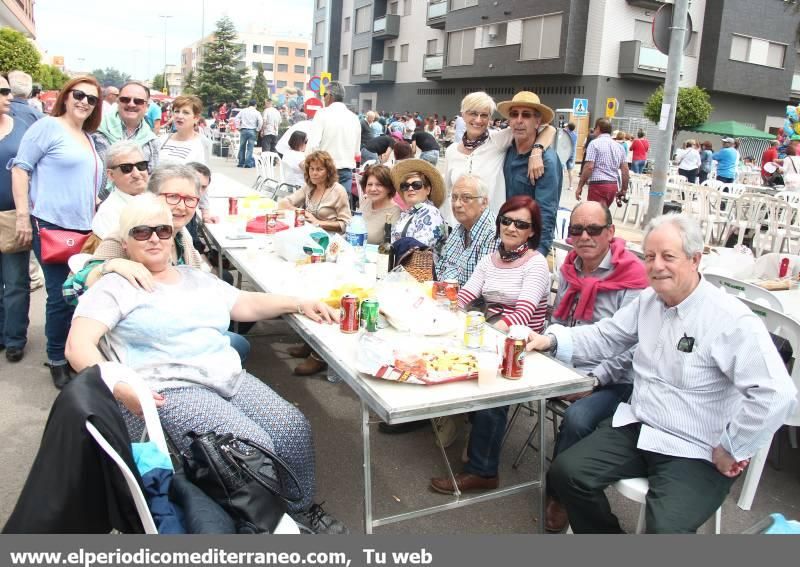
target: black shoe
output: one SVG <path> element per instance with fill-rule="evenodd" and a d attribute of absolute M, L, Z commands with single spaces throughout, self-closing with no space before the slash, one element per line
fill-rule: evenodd
<path fill-rule="evenodd" d="M 420 421 L 415 421 L 392 425 L 382 422 L 379 423 L 378 428 L 381 433 L 388 434 L 403 434 L 415 431 L 422 428 L 429 426 L 430 422 L 427 420 L 418 420 Z"/>
<path fill-rule="evenodd" d="M 24 355 L 24 351 L 22 348 L 12 347 L 8 347 L 6 350 L 6 357 L 8 361 L 13 363 L 18 362 L 22 359 Z"/>
<path fill-rule="evenodd" d="M 52 379 L 55 387 L 60 390 L 70 382 L 71 376 L 68 364 L 58 365 L 53 365 L 46 363 L 45 365 L 49 367 Z"/>
<path fill-rule="evenodd" d="M 308 510 L 302 512 L 289 514 L 296 523 L 297 523 L 301 533 L 311 534 L 345 535 L 350 533 L 344 524 L 328 513 L 322 508 L 322 504 L 313 504 Z"/>

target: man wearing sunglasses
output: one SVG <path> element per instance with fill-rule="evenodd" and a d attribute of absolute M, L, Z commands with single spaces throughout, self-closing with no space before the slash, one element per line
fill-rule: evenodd
<path fill-rule="evenodd" d="M 536 140 L 540 133 L 553 121 L 554 113 L 552 109 L 541 103 L 538 95 L 527 91 L 521 91 L 514 96 L 512 100 L 499 103 L 497 107 L 498 112 L 508 119 L 513 135 L 513 142 L 506 152 L 503 168 L 506 190 L 506 199 L 519 195 L 528 195 L 539 204 L 542 220 L 542 232 L 538 250 L 543 256 L 548 256 L 554 235 L 557 211 L 560 199 L 563 173 L 561 164 L 553 143 L 546 149 Z M 529 158 L 533 152 L 541 152 L 545 171 L 533 184 L 528 176 Z"/>
<path fill-rule="evenodd" d="M 148 163 L 148 171 L 152 172 L 158 161 L 158 146 L 156 136 L 145 120 L 150 98 L 150 91 L 148 87 L 138 81 L 129 81 L 120 89 L 115 110 L 107 114 L 104 112 L 101 124 L 94 136 L 98 155 L 105 161 L 107 151 L 112 144 L 122 140 L 132 140 L 141 148 L 144 158 Z M 103 188 L 97 196 L 103 201 L 114 188 L 103 170 L 104 181 Z"/>
<path fill-rule="evenodd" d="M 620 309 L 635 299 L 648 284 L 643 264 L 634 254 L 626 249 L 624 240 L 615 237 L 615 229 L 609 209 L 602 203 L 589 201 L 580 203 L 572 211 L 568 233 L 573 246 L 559 272 L 559 286 L 551 322 L 571 327 L 589 324 L 612 316 Z M 611 416 L 619 403 L 628 401 L 633 387 L 631 367 L 633 348 L 619 356 L 598 361 L 582 361 L 574 365 L 581 373 L 593 375 L 600 385 L 593 390 L 565 397 L 564 401 L 573 402 L 566 409 L 554 447 L 554 457 L 593 432 L 599 422 Z M 567 526 L 566 510 L 548 489 L 545 529 L 551 532 L 560 532 Z"/>
<path fill-rule="evenodd" d="M 132 197 L 144 193 L 149 179 L 148 164 L 144 157 L 141 149 L 134 141 L 124 140 L 111 145 L 106 155 L 106 174 L 113 187 L 111 194 L 99 207 L 92 221 L 92 232 L 101 240 L 106 238 L 118 228 L 120 215 L 125 206 L 131 201 Z"/>

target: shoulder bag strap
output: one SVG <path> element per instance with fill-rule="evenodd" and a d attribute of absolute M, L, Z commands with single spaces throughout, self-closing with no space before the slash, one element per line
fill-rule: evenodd
<path fill-rule="evenodd" d="M 229 463 L 239 468 L 246 474 L 265 488 L 279 496 L 288 502 L 297 502 L 302 500 L 304 492 L 296 475 L 289 465 L 278 455 L 255 441 L 245 438 L 235 437 L 220 445 L 220 452 Z M 282 487 L 270 484 L 256 471 L 252 470 L 238 455 L 238 451 L 230 446 L 231 442 L 243 445 L 256 449 L 272 460 L 275 467 L 278 480 L 281 481 L 282 473 L 289 477 L 296 488 L 298 496 L 294 498 L 288 497 Z"/>

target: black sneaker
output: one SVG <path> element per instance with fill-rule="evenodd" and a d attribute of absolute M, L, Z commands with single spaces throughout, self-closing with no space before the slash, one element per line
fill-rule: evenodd
<path fill-rule="evenodd" d="M 301 533 L 311 534 L 345 535 L 350 533 L 344 524 L 328 513 L 322 508 L 322 504 L 312 504 L 312 506 L 306 510 L 301 512 L 290 514 L 293 520 L 297 523 Z"/>

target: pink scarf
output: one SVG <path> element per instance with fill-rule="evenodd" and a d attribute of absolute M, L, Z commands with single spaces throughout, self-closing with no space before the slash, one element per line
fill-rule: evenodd
<path fill-rule="evenodd" d="M 575 320 L 592 321 L 597 293 L 603 291 L 614 291 L 624 289 L 643 289 L 649 286 L 644 266 L 640 260 L 631 252 L 626 249 L 624 239 L 615 238 L 610 242 L 611 260 L 614 269 L 606 279 L 591 277 L 580 278 L 574 265 L 577 254 L 575 250 L 570 251 L 560 270 L 562 276 L 567 281 L 568 286 L 566 291 L 553 315 L 556 319 L 567 320 L 573 302 L 577 299 L 577 304 L 574 314 Z"/>

